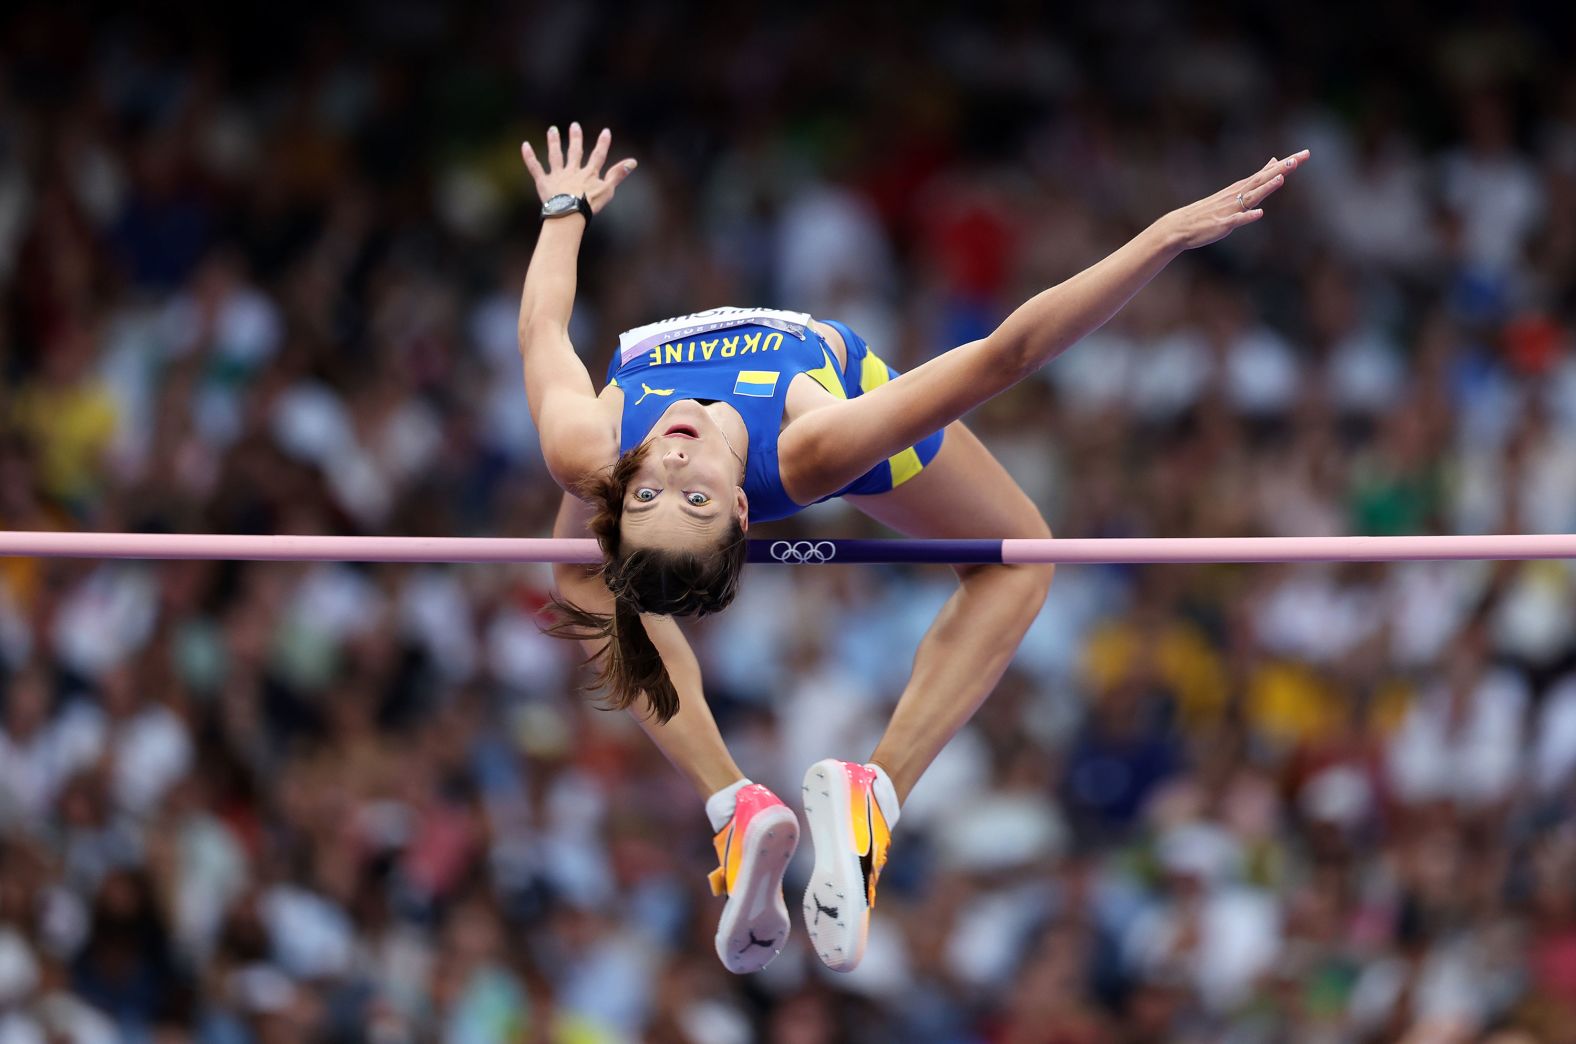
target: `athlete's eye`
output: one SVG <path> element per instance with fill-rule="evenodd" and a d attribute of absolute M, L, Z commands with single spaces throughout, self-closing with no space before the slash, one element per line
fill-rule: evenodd
<path fill-rule="evenodd" d="M 710 502 L 710 498 L 705 494 L 700 492 L 690 492 L 685 499 L 694 506 L 703 506 Z"/>
<path fill-rule="evenodd" d="M 635 492 L 635 500 L 642 502 L 648 502 L 655 499 L 657 492 L 655 489 L 648 487 L 640 487 Z"/>

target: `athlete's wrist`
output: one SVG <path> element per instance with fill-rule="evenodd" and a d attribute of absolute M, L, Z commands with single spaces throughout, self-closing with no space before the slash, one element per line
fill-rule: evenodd
<path fill-rule="evenodd" d="M 1173 214 L 1167 214 L 1156 221 L 1139 234 L 1139 239 L 1153 253 L 1169 260 L 1185 252 L 1187 245 L 1184 231 L 1178 226 Z"/>

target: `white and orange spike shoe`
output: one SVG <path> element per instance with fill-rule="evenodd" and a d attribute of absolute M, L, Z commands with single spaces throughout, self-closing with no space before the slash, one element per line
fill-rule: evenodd
<path fill-rule="evenodd" d="M 799 825 L 796 815 L 766 787 L 753 783 L 737 792 L 733 818 L 713 839 L 720 865 L 708 877 L 714 895 L 727 896 L 715 938 L 716 951 L 726 969 L 738 975 L 760 971 L 777 956 L 789 936 L 790 922 L 783 895 L 783 875 L 799 841 Z"/>
<path fill-rule="evenodd" d="M 878 877 L 886 861 L 891 830 L 873 794 L 875 775 L 869 767 L 827 758 L 811 766 L 804 779 L 802 793 L 815 859 L 802 907 L 811 944 L 823 963 L 836 972 L 852 971 L 863 957 Z"/>

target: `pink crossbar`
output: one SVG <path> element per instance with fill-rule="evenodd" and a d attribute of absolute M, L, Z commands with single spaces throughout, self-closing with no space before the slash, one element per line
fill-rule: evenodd
<path fill-rule="evenodd" d="M 501 538 L 351 537 L 292 535 L 142 534 L 124 533 L 0 532 L 0 557 L 58 557 L 156 559 L 424 562 L 457 562 L 480 563 L 529 562 L 596 563 L 601 555 L 593 539 Z"/>
<path fill-rule="evenodd" d="M 1004 539 L 1002 561 L 1013 564 L 1224 563 L 1323 562 L 1438 560 L 1519 560 L 1576 558 L 1576 534 L 1538 535 L 1273 537 L 1221 538 Z"/>

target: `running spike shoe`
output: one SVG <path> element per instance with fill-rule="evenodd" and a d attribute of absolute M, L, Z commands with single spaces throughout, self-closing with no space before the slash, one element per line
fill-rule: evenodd
<path fill-rule="evenodd" d="M 814 866 L 802 905 L 808 933 L 817 955 L 832 971 L 852 971 L 863 957 L 878 877 L 886 861 L 891 832 L 873 794 L 874 772 L 868 767 L 827 758 L 811 766 L 803 780 L 802 794 L 814 852 Z"/>
<path fill-rule="evenodd" d="M 760 971 L 778 955 L 789 935 L 790 923 L 783 895 L 783 875 L 799 841 L 799 825 L 796 815 L 766 787 L 754 783 L 738 791 L 733 819 L 713 839 L 720 866 L 707 877 L 715 895 L 727 896 L 715 938 L 716 951 L 724 966 L 738 975 Z"/>

